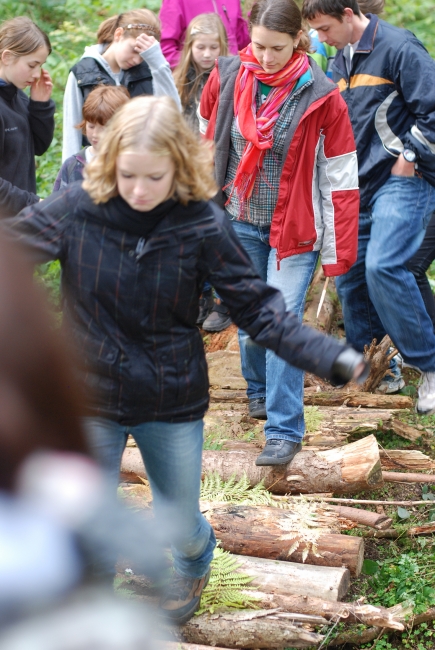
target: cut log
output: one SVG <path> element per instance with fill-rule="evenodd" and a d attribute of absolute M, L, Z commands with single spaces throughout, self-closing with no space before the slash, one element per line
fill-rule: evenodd
<path fill-rule="evenodd" d="M 402 469 L 414 471 L 429 471 L 435 468 L 435 462 L 428 456 L 417 450 L 384 450 L 380 450 L 381 465 L 383 470 Z"/>
<path fill-rule="evenodd" d="M 219 648 L 215 646 L 214 647 L 197 644 L 186 643 L 178 641 L 179 642 L 170 642 L 166 641 L 166 642 L 161 643 L 157 646 L 161 649 L 168 650 L 226 650 L 223 648 Z"/>
<path fill-rule="evenodd" d="M 337 601 L 344 598 L 350 587 L 350 575 L 349 570 L 343 567 L 330 567 L 273 560 L 249 556 L 235 555 L 239 566 L 238 571 L 254 577 L 250 585 L 262 592 L 271 594 L 288 596 L 295 595 L 302 597 L 313 596 L 324 601 Z"/>
<path fill-rule="evenodd" d="M 375 436 L 371 435 L 354 443 L 326 451 L 301 451 L 287 466 L 263 467 L 254 466 L 256 454 L 241 451 L 225 452 L 207 451 L 203 453 L 203 469 L 205 473 L 215 471 L 226 481 L 235 474 L 239 478 L 245 474 L 252 486 L 263 480 L 266 487 L 271 491 L 278 494 L 285 494 L 290 492 L 307 493 L 332 492 L 336 494 L 350 494 L 382 486 L 382 477 L 378 447 Z"/>
<path fill-rule="evenodd" d="M 329 508 L 336 512 L 340 516 L 363 525 L 365 525 L 380 530 L 389 528 L 392 524 L 392 519 L 385 515 L 361 509 L 343 506 L 329 506 Z"/>
<path fill-rule="evenodd" d="M 301 452 L 287 465 L 271 467 L 255 467 L 256 453 L 242 450 L 228 451 L 203 451 L 203 473 L 217 472 L 224 481 L 234 476 L 241 478 L 245 473 L 252 487 L 262 480 L 270 491 L 279 494 L 285 494 L 290 492 L 305 493 L 319 493 L 332 492 L 336 494 L 350 494 L 379 487 L 383 484 L 378 446 L 374 436 L 370 435 L 354 443 L 330 450 L 314 452 Z M 134 448 L 127 448 L 123 454 L 121 470 L 127 475 L 145 477 L 145 472 L 139 450 Z"/>
<path fill-rule="evenodd" d="M 320 392 L 306 388 L 304 396 L 304 404 L 323 406 L 339 406 L 343 404 L 350 407 L 360 407 L 379 409 L 401 409 L 412 408 L 413 404 L 412 399 L 407 396 L 393 394 L 393 395 L 378 394 L 344 390 L 340 391 Z"/>
<path fill-rule="evenodd" d="M 210 646 L 219 646 L 227 648 L 283 648 L 287 647 L 302 648 L 315 646 L 323 640 L 323 636 L 291 623 L 292 615 L 285 612 L 280 612 L 276 610 L 238 610 L 240 611 L 208 615 L 195 616 L 185 625 L 179 629 L 172 627 L 168 630 L 171 635 L 186 642 Z"/>
<path fill-rule="evenodd" d="M 362 567 L 364 547 L 361 537 L 324 533 L 321 528 L 315 530 L 299 524 L 299 532 L 295 532 L 293 525 L 286 511 L 275 508 L 264 507 L 228 506 L 208 511 L 206 515 L 224 549 L 236 554 L 295 562 L 305 562 L 318 566 L 347 567 L 352 575 L 359 575 Z"/>
<path fill-rule="evenodd" d="M 392 482 L 417 483 L 435 483 L 435 475 L 412 473 L 388 472 L 382 471 L 383 481 Z"/>
<path fill-rule="evenodd" d="M 387 428 L 389 423 L 393 421 L 396 411 L 391 409 L 368 409 L 337 407 L 315 407 L 310 408 L 317 409 L 306 417 L 307 429 L 304 438 L 304 445 L 318 447 L 334 447 L 346 444 L 348 436 L 353 434 L 374 433 L 380 429 Z M 312 428 L 312 420 L 316 425 L 315 431 Z"/>
<path fill-rule="evenodd" d="M 335 290 L 334 278 L 330 278 L 329 285 L 327 289 L 322 307 L 318 317 L 317 314 L 319 303 L 324 286 L 325 278 L 322 267 L 320 267 L 313 279 L 307 299 L 307 304 L 304 315 L 304 323 L 324 332 L 328 334 L 337 311 L 338 299 Z"/>

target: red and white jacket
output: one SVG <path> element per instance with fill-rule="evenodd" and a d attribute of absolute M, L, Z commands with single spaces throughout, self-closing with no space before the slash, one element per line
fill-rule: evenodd
<path fill-rule="evenodd" d="M 327 78 L 314 61 L 310 60 L 313 83 L 303 91 L 286 138 L 277 204 L 271 222 L 270 245 L 277 249 L 277 260 L 297 254 L 315 250 L 320 250 L 325 276 L 336 276 L 346 273 L 357 259 L 359 198 L 356 147 L 346 105 L 340 95 L 338 88 Z M 205 137 L 215 141 L 215 173 L 219 187 L 224 187 L 230 147 L 230 131 L 234 113 L 234 84 L 240 65 L 240 57 L 220 57 L 202 93 L 199 111 L 201 130 Z M 222 192 L 217 201 L 224 206 L 225 196 Z"/>

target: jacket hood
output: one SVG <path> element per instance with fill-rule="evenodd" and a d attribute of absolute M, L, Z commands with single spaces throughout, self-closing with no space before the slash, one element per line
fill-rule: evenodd
<path fill-rule="evenodd" d="M 107 61 L 106 61 L 102 55 L 105 50 L 107 49 L 104 44 L 95 44 L 97 45 L 87 46 L 86 47 L 81 59 L 87 58 L 91 58 L 95 59 L 104 70 L 115 80 L 119 75 L 114 73 Z"/>

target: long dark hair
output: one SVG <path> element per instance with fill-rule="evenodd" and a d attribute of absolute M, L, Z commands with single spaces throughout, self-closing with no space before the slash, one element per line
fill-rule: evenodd
<path fill-rule="evenodd" d="M 70 353 L 66 342 L 54 326 L 39 289 L 33 285 L 32 268 L 22 256 L 22 252 L 0 238 L 0 470 L 0 488 L 12 490 L 16 473 L 24 459 L 33 452 L 41 450 L 55 450 L 88 453 L 81 425 L 81 398 L 70 367 Z"/>

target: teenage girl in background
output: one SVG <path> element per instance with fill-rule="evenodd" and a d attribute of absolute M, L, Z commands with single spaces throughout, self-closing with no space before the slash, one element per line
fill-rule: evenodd
<path fill-rule="evenodd" d="M 185 40 L 179 64 L 174 72 L 174 78 L 180 97 L 184 116 L 190 127 L 199 134 L 199 124 L 197 113 L 202 91 L 214 66 L 218 56 L 228 56 L 228 39 L 224 25 L 218 14 L 212 13 L 205 13 L 197 16 L 190 22 L 186 31 Z M 207 330 L 211 321 L 212 331 L 222 331 L 232 323 L 227 308 L 220 303 L 215 303 L 211 286 L 209 282 L 205 282 L 200 301 L 200 309 L 197 324 Z"/>
<path fill-rule="evenodd" d="M 98 151 L 100 139 L 106 129 L 106 125 L 117 109 L 129 100 L 129 93 L 124 86 L 115 87 L 102 85 L 91 91 L 83 105 L 83 119 L 76 127 L 85 135 L 90 144 L 65 160 L 59 172 L 52 191 L 56 191 L 73 182 L 82 180 L 84 167 L 94 156 Z"/>
<path fill-rule="evenodd" d="M 0 216 L 13 216 L 25 207 L 39 201 L 36 191 L 35 155 L 42 155 L 48 148 L 53 138 L 55 104 L 51 101 L 52 83 L 49 73 L 41 68 L 51 51 L 51 46 L 47 35 L 27 17 L 17 17 L 3 23 L 0 27 Z M 26 87 L 30 87 L 30 99 L 23 91 Z"/>
<path fill-rule="evenodd" d="M 137 9 L 115 16 L 104 21 L 100 26 L 97 33 L 97 44 L 86 48 L 81 60 L 71 69 L 65 89 L 63 109 L 63 142 L 62 161 L 77 153 L 86 142 L 74 126 L 82 120 L 82 108 L 84 101 L 93 88 L 98 85 L 122 85 L 126 87 L 131 97 L 142 95 L 171 96 L 181 106 L 169 66 L 162 53 L 159 42 L 160 38 L 160 22 L 153 12 L 147 9 Z"/>
<path fill-rule="evenodd" d="M 209 13 L 199 15 L 190 22 L 186 32 L 185 40 L 179 64 L 174 72 L 174 78 L 180 97 L 184 116 L 193 130 L 199 133 L 199 122 L 196 114 L 202 91 L 218 56 L 228 56 L 228 46 L 227 33 L 220 17 L 216 14 Z"/>

